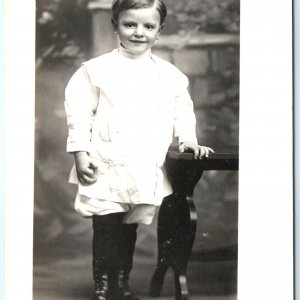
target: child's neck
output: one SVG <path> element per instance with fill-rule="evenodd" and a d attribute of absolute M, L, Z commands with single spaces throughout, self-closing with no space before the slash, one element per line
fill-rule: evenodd
<path fill-rule="evenodd" d="M 136 54 L 129 52 L 121 43 L 118 49 L 119 53 L 128 58 L 133 59 L 139 60 L 142 59 L 146 58 L 150 58 L 151 49 L 141 54 Z"/>

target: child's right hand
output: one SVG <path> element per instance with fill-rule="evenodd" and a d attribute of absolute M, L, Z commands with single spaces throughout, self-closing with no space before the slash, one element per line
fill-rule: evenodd
<path fill-rule="evenodd" d="M 83 152 L 79 151 L 80 152 L 74 152 L 74 156 L 75 160 L 77 175 L 79 182 L 83 185 L 88 185 L 93 183 L 97 181 L 95 174 L 96 168 L 97 170 L 97 166 L 94 162 L 93 159 L 89 156 L 87 152 Z"/>

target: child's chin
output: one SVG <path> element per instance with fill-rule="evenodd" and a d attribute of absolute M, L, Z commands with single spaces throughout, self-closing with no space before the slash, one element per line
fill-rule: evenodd
<path fill-rule="evenodd" d="M 149 49 L 148 44 L 145 44 L 138 43 L 134 44 L 130 47 L 127 48 L 129 49 L 133 52 L 145 52 Z"/>
<path fill-rule="evenodd" d="M 141 55 L 145 53 L 145 51 L 146 53 L 148 49 L 142 49 L 140 50 L 134 49 L 128 51 L 131 52 L 129 53 L 136 55 Z"/>

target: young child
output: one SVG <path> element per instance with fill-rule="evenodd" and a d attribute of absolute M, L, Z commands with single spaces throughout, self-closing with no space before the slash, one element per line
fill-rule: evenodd
<path fill-rule="evenodd" d="M 137 223 L 151 224 L 156 209 L 165 197 L 173 192 L 164 170 L 165 156 L 175 133 L 179 143 L 179 151 L 193 150 L 195 158 L 207 157 L 213 150 L 208 147 L 198 145 L 195 133 L 195 116 L 193 110 L 193 104 L 187 91 L 188 79 L 176 67 L 151 53 L 151 49 L 163 28 L 167 13 L 165 5 L 161 0 L 116 0 L 112 8 L 112 25 L 120 40 L 118 49 L 85 62 L 74 74 L 67 85 L 65 93 L 65 106 L 69 130 L 67 145 L 67 151 L 74 154 L 75 164 L 70 176 L 70 182 L 78 184 L 78 192 L 75 202 L 75 209 L 83 216 L 93 218 L 93 271 L 95 286 L 93 299 L 97 300 L 114 299 L 136 299 L 128 285 L 136 239 Z"/>

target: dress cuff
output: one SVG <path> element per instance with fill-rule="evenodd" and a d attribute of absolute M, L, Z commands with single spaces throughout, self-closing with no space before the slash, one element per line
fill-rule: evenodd
<path fill-rule="evenodd" d="M 84 143 L 80 143 L 68 142 L 67 145 L 66 151 L 70 153 L 75 152 L 81 151 L 89 153 L 91 148 L 90 146 L 90 142 Z"/>

